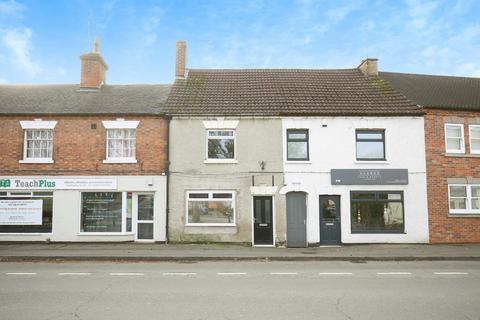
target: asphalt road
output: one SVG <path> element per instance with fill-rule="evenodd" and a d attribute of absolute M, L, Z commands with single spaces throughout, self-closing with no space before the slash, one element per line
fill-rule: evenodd
<path fill-rule="evenodd" d="M 339 262 L 206 262 L 186 264 L 174 263 L 0 263 L 0 319 L 117 319 L 341 319 L 480 319 L 480 262 L 375 262 L 361 263 Z"/>

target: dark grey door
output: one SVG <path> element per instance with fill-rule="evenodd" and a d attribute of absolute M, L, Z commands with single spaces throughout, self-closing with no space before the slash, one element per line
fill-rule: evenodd
<path fill-rule="evenodd" d="M 291 192 L 286 194 L 287 210 L 287 247 L 307 247 L 306 234 L 306 194 L 302 192 Z"/>
<path fill-rule="evenodd" d="M 272 196 L 254 196 L 254 245 L 273 245 L 273 225 L 272 202 Z"/>
<path fill-rule="evenodd" d="M 341 244 L 341 234 L 340 211 L 340 196 L 332 195 L 319 195 L 320 213 L 320 244 Z"/>

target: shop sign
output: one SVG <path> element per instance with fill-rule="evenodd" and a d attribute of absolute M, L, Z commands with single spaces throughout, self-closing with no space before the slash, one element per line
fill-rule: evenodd
<path fill-rule="evenodd" d="M 408 169 L 331 169 L 331 184 L 334 185 L 404 185 L 408 184 Z"/>
<path fill-rule="evenodd" d="M 43 200 L 0 200 L 0 225 L 42 225 L 42 210 Z"/>
<path fill-rule="evenodd" d="M 117 187 L 117 180 L 110 178 L 101 178 L 97 179 L 85 178 L 13 178 L 9 179 L 0 179 L 0 189 L 19 190 L 79 190 L 77 189 L 84 190 L 115 190 Z"/>

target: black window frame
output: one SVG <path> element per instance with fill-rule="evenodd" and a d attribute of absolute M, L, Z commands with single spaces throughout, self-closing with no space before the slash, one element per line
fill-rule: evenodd
<path fill-rule="evenodd" d="M 350 193 L 350 228 L 351 234 L 405 234 L 405 214 L 404 195 L 404 191 L 377 190 L 365 190 L 359 191 L 352 190 Z M 396 202 L 402 204 L 402 216 L 403 226 L 401 230 L 369 230 L 363 231 L 353 230 L 352 207 L 353 202 L 367 203 L 368 202 L 381 203 Z M 401 200 L 396 200 L 380 199 L 379 196 L 381 193 L 394 194 L 401 194 Z M 374 193 L 375 195 L 374 199 L 353 199 L 353 194 L 370 194 Z"/>
<path fill-rule="evenodd" d="M 287 161 L 309 161 L 309 130 L 307 129 L 287 129 L 287 134 L 286 132 L 287 140 L 286 150 L 287 154 Z M 289 155 L 289 150 L 288 146 L 289 142 L 306 142 L 307 146 L 307 153 L 306 158 L 290 158 Z M 306 139 L 290 139 L 289 134 L 291 133 L 301 133 L 306 135 Z"/>
<path fill-rule="evenodd" d="M 386 152 L 385 133 L 385 129 L 356 129 L 355 132 L 355 142 L 356 160 L 359 161 L 386 161 Z M 358 155 L 358 142 L 382 142 L 383 146 L 383 157 L 381 158 L 359 158 Z M 381 139 L 366 139 L 358 138 L 358 134 L 364 134 L 366 133 L 379 134 L 383 135 Z"/>

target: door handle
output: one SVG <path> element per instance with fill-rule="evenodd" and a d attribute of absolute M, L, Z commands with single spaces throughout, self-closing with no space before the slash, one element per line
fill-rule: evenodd
<path fill-rule="evenodd" d="M 304 225 L 306 225 L 306 219 L 304 219 Z"/>

